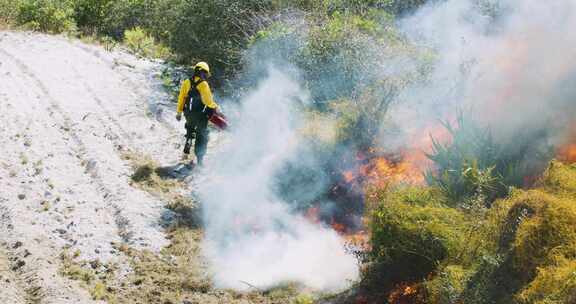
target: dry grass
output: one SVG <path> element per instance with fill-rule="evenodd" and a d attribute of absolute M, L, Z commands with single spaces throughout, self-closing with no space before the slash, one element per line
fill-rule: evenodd
<path fill-rule="evenodd" d="M 61 261 L 60 273 L 64 276 L 80 282 L 80 285 L 87 289 L 94 300 L 104 300 L 111 304 L 122 303 L 117 301 L 115 294 L 116 289 L 112 287 L 115 281 L 117 268 L 115 264 L 102 264 L 99 260 L 85 261 L 78 260 L 79 253 L 69 254 L 66 250 L 60 255 Z"/>
<path fill-rule="evenodd" d="M 170 244 L 158 253 L 145 250 L 137 250 L 125 244 L 114 244 L 115 248 L 126 258 L 130 270 L 128 274 L 121 277 L 114 274 L 114 267 L 109 265 L 99 266 L 93 269 L 93 262 L 79 261 L 76 257 L 63 253 L 61 273 L 80 282 L 88 289 L 94 299 L 108 301 L 108 303 L 171 304 L 190 303 L 207 304 L 232 303 L 286 304 L 291 303 L 306 304 L 313 303 L 312 297 L 300 293 L 300 286 L 289 284 L 268 290 L 253 290 L 244 294 L 227 290 L 219 290 L 214 288 L 204 259 L 201 254 L 201 241 L 203 234 L 200 222 L 198 205 L 190 198 L 179 193 L 185 186 L 179 181 L 163 179 L 158 175 L 158 164 L 151 159 L 134 153 L 126 153 L 123 158 L 131 163 L 134 173 L 131 178 L 132 185 L 145 191 L 163 200 L 168 208 L 173 214 L 172 221 L 166 224 L 166 231 Z"/>
<path fill-rule="evenodd" d="M 313 303 L 312 297 L 305 294 L 300 294 L 300 286 L 287 284 L 270 290 L 260 291 L 255 290 L 245 293 L 240 293 L 228 290 L 218 290 L 213 287 L 205 265 L 200 253 L 200 242 L 203 232 L 181 226 L 170 229 L 168 233 L 171 243 L 158 254 L 145 250 L 140 251 L 123 244 L 114 244 L 115 248 L 124 254 L 127 258 L 131 271 L 126 275 L 121 277 L 116 275 L 116 268 L 112 265 L 102 265 L 95 262 L 80 261 L 71 255 L 63 254 L 61 273 L 69 278 L 80 281 L 82 286 L 88 289 L 94 300 L 104 300 L 109 303 L 170 304 L 191 303 L 203 304 L 236 303 L 278 304 L 299 303 Z"/>
<path fill-rule="evenodd" d="M 134 172 L 131 177 L 132 185 L 140 188 L 154 195 L 164 195 L 171 192 L 178 187 L 184 186 L 179 182 L 175 180 L 165 179 L 162 178 L 157 174 L 160 167 L 156 161 L 149 157 L 132 152 L 127 152 L 123 154 L 123 159 L 129 161 L 132 167 Z"/>

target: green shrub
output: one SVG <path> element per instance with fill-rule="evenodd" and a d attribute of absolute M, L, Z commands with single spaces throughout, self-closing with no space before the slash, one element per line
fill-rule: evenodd
<path fill-rule="evenodd" d="M 17 14 L 21 0 L 0 0 L 0 26 L 8 26 L 12 25 L 15 21 L 16 20 Z"/>
<path fill-rule="evenodd" d="M 414 80 L 418 71 L 409 71 L 392 75 L 382 75 L 382 67 L 387 59 L 396 56 L 410 56 L 417 60 L 418 52 L 411 52 L 409 45 L 399 37 L 391 25 L 393 20 L 392 16 L 381 11 L 363 16 L 337 12 L 329 16 L 315 16 L 298 23 L 293 20 L 280 20 L 257 32 L 250 40 L 250 49 L 246 61 L 252 73 L 248 78 L 255 79 L 262 75 L 266 75 L 266 66 L 262 64 L 262 57 L 280 66 L 287 63 L 299 67 L 299 74 L 310 92 L 319 112 L 326 114 L 336 121 L 338 144 L 346 146 L 350 149 L 364 149 L 374 145 L 374 138 L 380 133 L 385 116 L 391 103 L 395 100 L 397 94 Z"/>
<path fill-rule="evenodd" d="M 467 232 L 469 228 L 466 216 L 458 210 L 442 206 L 443 198 L 429 189 L 423 188 L 407 187 L 374 196 L 379 202 L 371 212 L 369 225 L 371 233 L 371 243 L 372 247 L 371 256 L 376 267 L 374 269 L 378 284 L 390 287 L 395 283 L 404 282 L 413 282 L 421 280 L 436 270 L 437 266 L 451 258 L 458 256 L 465 250 Z"/>
<path fill-rule="evenodd" d="M 85 33 L 92 34 L 104 33 L 104 30 L 106 25 L 107 17 L 112 13 L 112 9 L 116 1 L 110 0 L 75 0 L 75 9 L 74 18 L 79 28 L 83 30 Z"/>
<path fill-rule="evenodd" d="M 293 61 L 305 72 L 304 77 L 308 83 L 315 99 L 322 101 L 351 97 L 358 89 L 369 86 L 375 82 L 383 79 L 379 69 L 383 63 L 382 58 L 394 51 L 399 41 L 394 32 L 384 25 L 371 18 L 345 14 L 336 14 L 315 25 L 311 26 L 304 47 L 299 50 Z"/>
<path fill-rule="evenodd" d="M 97 19 L 87 24 L 94 23 L 97 27 L 97 28 L 101 33 L 112 37 L 120 41 L 124 38 L 125 31 L 138 27 L 144 27 L 145 21 L 154 17 L 150 15 L 151 11 L 150 8 L 153 3 L 158 2 L 151 0 L 119 0 L 108 3 L 103 2 L 101 6 L 95 8 L 91 7 L 86 11 L 90 14 L 90 10 L 97 9 L 107 10 L 107 12 L 101 21 Z"/>
<path fill-rule="evenodd" d="M 426 174 L 428 184 L 440 187 L 453 202 L 460 206 L 465 206 L 476 198 L 480 198 L 488 205 L 496 199 L 507 195 L 510 186 L 523 186 L 525 177 L 537 173 L 532 166 L 526 166 L 528 157 L 532 162 L 537 163 L 541 161 L 538 157 L 531 158 L 532 156 L 530 149 L 517 149 L 516 146 L 522 145 L 522 140 L 508 144 L 497 143 L 490 130 L 481 126 L 473 120 L 466 120 L 462 114 L 458 117 L 457 125 L 453 126 L 449 123 L 444 123 L 451 136 L 451 142 L 444 144 L 433 139 L 433 152 L 427 156 L 434 162 L 435 167 Z M 529 145 L 531 141 L 524 144 Z"/>
<path fill-rule="evenodd" d="M 148 4 L 144 6 L 143 12 L 145 17 L 142 21 L 142 25 L 156 39 L 165 44 L 169 44 L 176 29 L 183 16 L 188 0 L 148 0 Z"/>
<path fill-rule="evenodd" d="M 401 282 L 421 282 L 426 291 L 428 303 L 527 303 L 571 303 L 575 300 L 576 273 L 574 269 L 576 258 L 576 204 L 574 198 L 574 180 L 576 170 L 574 166 L 552 161 L 537 189 L 527 191 L 513 189 L 505 199 L 496 200 L 490 209 L 483 209 L 479 212 L 445 207 L 451 201 L 442 190 L 434 187 L 403 187 L 395 189 L 374 189 L 367 194 L 370 213 L 370 224 L 372 248 L 364 284 L 374 283 L 386 290 Z"/>
<path fill-rule="evenodd" d="M 105 0 L 98 0 L 103 1 L 103 10 L 107 12 L 102 22 L 96 22 L 101 25 L 99 29 L 102 33 L 121 40 L 125 31 L 132 28 L 141 27 L 154 36 L 154 38 L 167 42 L 169 37 L 168 33 L 173 29 L 175 25 L 183 16 L 182 6 L 188 1 L 184 0 L 118 0 L 111 3 L 106 3 Z M 89 2 L 92 0 L 83 0 Z"/>
<path fill-rule="evenodd" d="M 449 265 L 442 269 L 432 280 L 425 282 L 425 286 L 428 293 L 427 303 L 434 304 L 454 304 L 459 302 L 462 293 L 465 289 L 468 281 L 473 273 L 473 271 L 465 269 L 459 265 Z"/>
<path fill-rule="evenodd" d="M 250 40 L 250 51 L 248 61 L 261 62 L 263 57 L 281 64 L 288 62 L 295 65 L 303 71 L 302 75 L 315 100 L 322 102 L 354 97 L 360 97 L 363 87 L 380 87 L 376 82 L 385 81 L 390 82 L 388 78 L 382 75 L 382 67 L 387 59 L 395 55 L 408 56 L 407 45 L 393 27 L 394 17 L 382 10 L 369 10 L 369 13 L 361 15 L 337 11 L 331 14 L 321 14 L 297 21 L 289 18 L 285 20 L 280 19 L 255 33 Z"/>
<path fill-rule="evenodd" d="M 400 15 L 408 13 L 413 12 L 427 2 L 427 0 L 384 0 L 384 6 L 387 10 L 396 15 Z"/>
<path fill-rule="evenodd" d="M 153 48 L 154 44 L 154 40 L 142 29 L 139 27 L 129 30 L 124 31 L 124 42 L 127 47 L 134 53 L 139 55 L 143 55 Z"/>
<path fill-rule="evenodd" d="M 562 299 L 571 299 L 572 295 L 564 291 L 564 286 L 574 286 L 573 281 L 565 281 L 566 285 L 550 286 L 549 284 L 560 278 L 570 278 L 570 273 L 565 269 L 576 260 L 576 205 L 573 199 L 560 198 L 537 189 L 528 191 L 515 191 L 507 199 L 496 202 L 488 214 L 490 225 L 497 225 L 498 229 L 492 229 L 493 233 L 492 238 L 496 238 L 496 248 L 490 246 L 495 262 L 488 262 L 479 256 L 475 265 L 475 273 L 470 279 L 461 297 L 465 303 L 511 303 L 515 301 L 522 303 L 571 303 L 562 301 L 548 302 L 543 300 Z"/>
<path fill-rule="evenodd" d="M 112 38 L 108 36 L 101 36 L 100 40 L 99 38 L 99 43 L 103 46 L 105 50 L 110 52 L 111 51 L 116 47 L 118 43 Z"/>
<path fill-rule="evenodd" d="M 412 12 L 427 2 L 427 0 L 325 0 L 323 1 L 299 1 L 303 2 L 300 6 L 308 7 L 325 12 L 329 14 L 336 12 L 347 12 L 362 15 L 373 9 L 380 9 L 396 15 L 400 15 Z M 311 2 L 316 5 L 312 5 L 308 4 L 307 2 Z"/>
<path fill-rule="evenodd" d="M 154 38 L 149 35 L 141 28 L 138 27 L 130 30 L 127 30 L 124 34 L 124 43 L 134 54 L 145 57 L 164 58 L 168 57 L 170 53 L 169 49 L 160 44 L 155 42 Z"/>
<path fill-rule="evenodd" d="M 254 18 L 266 12 L 269 6 L 267 1 L 258 1 L 254 0 L 242 1 L 223 0 L 221 1 L 187 1 L 181 6 L 177 21 L 170 30 L 169 39 L 169 45 L 179 57 L 181 61 L 187 63 L 199 61 L 207 61 L 211 66 L 217 82 L 239 70 L 241 58 L 251 36 L 261 28 Z"/>
<path fill-rule="evenodd" d="M 553 264 L 557 258 L 576 258 L 576 252 L 576 206 L 576 201 L 563 199 L 537 191 L 528 191 L 522 195 L 512 198 L 513 206 L 511 210 L 521 207 L 528 211 L 518 228 L 512 247 L 512 252 L 514 268 L 528 280 L 533 279 L 539 267 Z"/>
<path fill-rule="evenodd" d="M 18 9 L 17 18 L 18 24 L 22 25 L 32 30 L 37 30 L 52 33 L 58 33 L 74 31 L 76 27 L 73 17 L 74 15 L 74 2 L 71 0 L 24 0 Z"/>
<path fill-rule="evenodd" d="M 404 187 L 388 190 L 390 189 L 380 189 L 374 188 L 369 192 L 370 200 L 368 200 L 368 208 L 371 210 L 375 208 L 381 207 L 387 204 L 399 204 L 403 203 L 422 207 L 426 206 L 439 207 L 444 207 L 447 202 L 447 198 L 438 189 L 431 187 L 421 187 L 411 186 L 409 187 Z M 371 205 L 373 203 L 376 205 Z"/>
<path fill-rule="evenodd" d="M 560 258 L 552 265 L 539 268 L 536 278 L 519 294 L 516 298 L 519 303 L 555 303 L 559 304 L 568 303 L 576 303 L 576 259 L 569 260 L 564 258 Z"/>
<path fill-rule="evenodd" d="M 314 299 L 310 295 L 306 294 L 300 294 L 290 303 L 293 304 L 311 304 L 315 303 Z"/>
<path fill-rule="evenodd" d="M 575 197 L 576 195 L 576 164 L 564 164 L 558 161 L 554 160 L 549 165 L 539 183 L 541 188 L 550 193 L 558 194 L 559 195 Z"/>
<path fill-rule="evenodd" d="M 107 300 L 108 298 L 106 287 L 102 282 L 96 282 L 94 286 L 90 291 L 90 293 L 93 299 L 96 300 Z"/>

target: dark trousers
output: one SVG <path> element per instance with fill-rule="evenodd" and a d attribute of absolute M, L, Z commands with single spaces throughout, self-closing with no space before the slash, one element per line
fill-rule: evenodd
<path fill-rule="evenodd" d="M 186 131 L 186 145 L 190 145 L 195 138 L 194 147 L 194 151 L 199 163 L 201 163 L 206 153 L 209 136 L 208 128 L 207 128 L 209 119 L 206 113 L 200 112 L 194 112 L 190 113 L 185 113 L 186 125 L 185 123 Z M 189 152 L 188 150 L 183 153 Z"/>

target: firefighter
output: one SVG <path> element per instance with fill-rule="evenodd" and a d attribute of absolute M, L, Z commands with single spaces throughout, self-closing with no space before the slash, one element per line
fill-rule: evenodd
<path fill-rule="evenodd" d="M 204 157 L 206 153 L 209 137 L 207 125 L 210 119 L 218 107 L 214 100 L 210 87 L 207 81 L 211 75 L 209 65 L 205 62 L 199 62 L 193 68 L 193 75 L 182 83 L 178 100 L 176 120 L 180 121 L 183 113 L 185 117 L 186 122 L 185 126 L 186 130 L 186 140 L 183 153 L 183 160 L 188 159 L 193 140 L 194 142 L 194 150 L 197 160 L 197 165 L 202 165 Z"/>

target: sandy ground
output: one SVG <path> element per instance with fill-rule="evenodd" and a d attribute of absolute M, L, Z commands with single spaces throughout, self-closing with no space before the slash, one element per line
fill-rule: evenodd
<path fill-rule="evenodd" d="M 121 158 L 127 149 L 149 156 L 165 165 L 177 163 L 183 128 L 174 120 L 174 107 L 160 88 L 160 81 L 155 77 L 161 68 L 160 64 L 139 59 L 122 52 L 106 52 L 101 48 L 65 38 L 31 33 L 0 32 L 0 303 L 94 303 L 83 288 L 58 274 L 59 257 L 65 247 L 71 252 L 79 252 L 84 259 L 119 260 L 122 255 L 112 248 L 111 242 L 124 242 L 135 248 L 145 248 L 156 251 L 168 243 L 162 230 L 163 203 L 148 194 L 129 185 L 132 170 L 129 163 Z"/>

